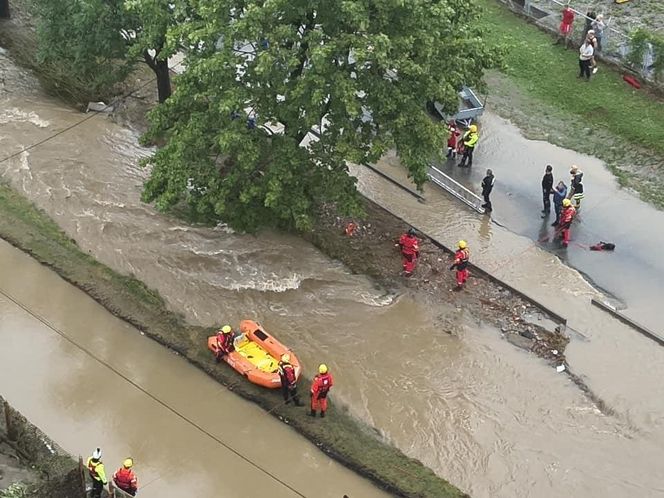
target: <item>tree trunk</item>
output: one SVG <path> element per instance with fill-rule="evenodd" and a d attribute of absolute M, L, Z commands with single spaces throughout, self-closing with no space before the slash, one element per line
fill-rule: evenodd
<path fill-rule="evenodd" d="M 155 66 L 154 70 L 157 77 L 158 98 L 160 103 L 165 102 L 171 94 L 171 84 L 170 73 L 168 64 L 168 60 L 157 60 Z"/>
<path fill-rule="evenodd" d="M 10 0 L 0 0 L 0 18 L 8 19 L 10 18 L 9 1 Z"/>
<path fill-rule="evenodd" d="M 168 64 L 168 60 L 158 60 L 159 50 L 153 58 L 146 49 L 143 54 L 145 63 L 154 71 L 157 79 L 158 99 L 161 104 L 171 95 L 171 87 L 170 74 Z"/>

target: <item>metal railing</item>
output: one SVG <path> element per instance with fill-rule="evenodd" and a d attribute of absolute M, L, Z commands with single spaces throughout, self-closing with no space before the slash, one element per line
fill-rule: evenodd
<path fill-rule="evenodd" d="M 586 9 L 576 5 L 572 2 L 565 0 L 498 0 L 512 10 L 533 20 L 537 25 L 550 32 L 558 34 L 562 16 L 562 9 L 567 5 L 575 12 L 575 18 L 569 38 L 572 46 L 577 47 L 581 44 L 586 32 L 586 21 L 593 20 L 586 15 Z M 629 58 L 631 39 L 627 29 L 619 29 L 600 4 L 593 8 L 597 14 L 605 14 L 605 21 L 606 27 L 603 31 L 601 38 L 601 48 L 598 53 L 598 57 L 613 63 L 628 67 L 639 74 L 644 78 L 650 80 L 654 78 L 653 64 L 655 56 L 652 46 L 646 51 L 640 64 L 636 67 Z"/>
<path fill-rule="evenodd" d="M 428 172 L 429 179 L 434 183 L 439 186 L 470 207 L 480 213 L 486 212 L 482 206 L 483 201 L 479 196 L 437 168 L 433 165 L 431 165 Z"/>

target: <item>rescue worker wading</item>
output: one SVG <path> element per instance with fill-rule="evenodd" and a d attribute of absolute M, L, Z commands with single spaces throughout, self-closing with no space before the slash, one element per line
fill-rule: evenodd
<path fill-rule="evenodd" d="M 217 334 L 217 344 L 216 361 L 220 362 L 223 357 L 230 352 L 234 351 L 234 337 L 235 335 L 232 329 L 229 325 L 225 325 Z"/>
<path fill-rule="evenodd" d="M 101 458 L 102 453 L 100 448 L 96 448 L 91 457 L 88 458 L 87 462 L 87 466 L 93 485 L 90 497 L 93 498 L 101 498 L 102 490 L 108 483 L 105 472 L 105 468 Z"/>
<path fill-rule="evenodd" d="M 300 400 L 297 390 L 297 379 L 295 369 L 290 363 L 290 354 L 283 354 L 278 365 L 278 370 L 281 381 L 281 387 L 284 400 L 287 405 L 292 398 L 296 406 L 303 406 L 304 404 Z"/>
<path fill-rule="evenodd" d="M 462 240 L 458 242 L 458 249 L 455 254 L 455 258 L 450 270 L 456 269 L 456 274 L 457 290 L 461 290 L 469 277 L 469 273 L 467 268 L 469 259 L 469 250 L 466 241 Z"/>
<path fill-rule="evenodd" d="M 464 146 L 463 155 L 458 167 L 472 166 L 474 149 L 476 145 L 479 138 L 477 131 L 477 126 L 473 124 L 470 126 L 468 131 L 464 133 L 462 140 L 463 140 L 463 148 Z"/>
<path fill-rule="evenodd" d="M 576 214 L 576 210 L 569 199 L 563 199 L 563 209 L 560 222 L 560 231 L 562 235 L 563 241 L 562 243 L 564 247 L 568 246 L 570 238 L 570 228 Z"/>
<path fill-rule="evenodd" d="M 414 271 L 419 254 L 419 240 L 415 235 L 415 231 L 411 228 L 407 233 L 401 236 L 399 242 L 394 245 L 400 248 L 403 259 L 402 263 L 405 276 L 410 277 Z"/>
<path fill-rule="evenodd" d="M 310 415 L 314 417 L 319 409 L 321 418 L 324 417 L 327 410 L 327 396 L 331 387 L 333 386 L 333 379 L 325 364 L 321 364 L 319 367 L 319 373 L 314 378 L 311 387 L 311 408 Z"/>
<path fill-rule="evenodd" d="M 132 469 L 133 465 L 133 458 L 128 458 L 123 461 L 123 466 L 118 469 L 113 476 L 113 481 L 115 486 L 131 496 L 135 496 L 138 490 L 137 478 Z"/>

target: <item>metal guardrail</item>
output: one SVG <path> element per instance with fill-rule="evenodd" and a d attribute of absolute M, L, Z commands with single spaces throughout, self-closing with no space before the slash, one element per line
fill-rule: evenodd
<path fill-rule="evenodd" d="M 445 190 L 455 197 L 460 200 L 473 209 L 482 214 L 486 211 L 482 207 L 483 200 L 477 195 L 464 186 L 459 183 L 433 165 L 431 165 L 428 172 L 428 175 L 431 181 Z"/>
<path fill-rule="evenodd" d="M 664 346 L 664 338 L 655 332 L 629 318 L 614 307 L 607 303 L 593 298 L 591 300 L 591 304 L 605 311 L 614 317 L 640 333 L 646 337 L 658 343 L 659 345 Z"/>

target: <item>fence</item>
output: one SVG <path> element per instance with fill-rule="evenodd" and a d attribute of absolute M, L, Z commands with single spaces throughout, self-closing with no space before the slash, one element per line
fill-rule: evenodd
<path fill-rule="evenodd" d="M 431 164 L 428 174 L 430 180 L 472 208 L 480 213 L 484 213 L 484 208 L 481 207 L 482 203 L 482 199 L 477 195 L 432 165 Z"/>
<path fill-rule="evenodd" d="M 591 20 L 580 7 L 576 8 L 573 3 L 563 0 L 498 0 L 512 10 L 531 19 L 538 25 L 549 32 L 558 33 L 562 17 L 562 9 L 568 5 L 575 12 L 575 17 L 570 38 L 574 46 L 580 45 L 586 32 L 586 21 Z M 630 46 L 630 38 L 629 34 L 613 25 L 611 18 L 603 12 L 601 4 L 594 9 L 597 14 L 605 14 L 604 23 L 608 26 L 604 29 L 601 39 L 601 49 L 599 53 L 599 58 L 618 65 L 627 67 L 636 72 L 646 79 L 653 80 L 654 76 L 653 64 L 655 60 L 655 54 L 651 45 L 646 52 L 640 65 L 636 66 L 629 60 Z"/>

